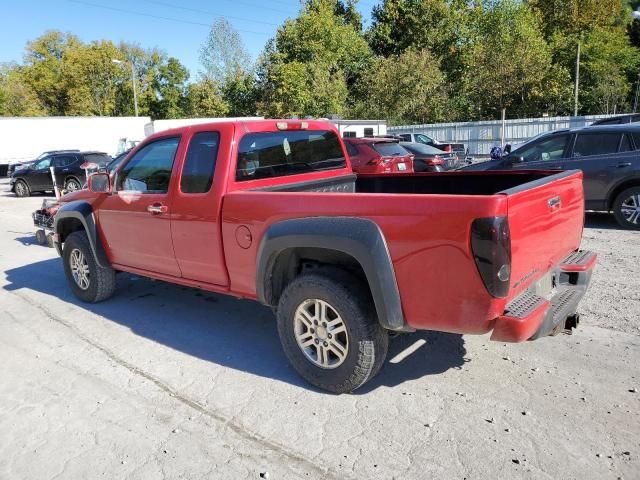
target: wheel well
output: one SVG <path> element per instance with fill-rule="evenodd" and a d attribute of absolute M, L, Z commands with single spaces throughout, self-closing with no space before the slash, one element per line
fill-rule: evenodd
<path fill-rule="evenodd" d="M 270 261 L 270 267 L 266 276 L 266 284 L 267 299 L 270 305 L 276 306 L 281 295 L 286 286 L 295 278 L 303 272 L 312 269 L 327 266 L 332 266 L 349 272 L 364 282 L 369 290 L 364 270 L 358 261 L 352 256 L 341 251 L 312 247 L 296 247 L 282 251 Z"/>
<path fill-rule="evenodd" d="M 63 187 L 67 184 L 68 181 L 73 179 L 74 180 L 78 182 L 82 187 L 82 183 L 79 178 L 78 178 L 74 175 L 70 175 L 65 178 L 65 179 Z"/>
<path fill-rule="evenodd" d="M 58 229 L 58 233 L 60 237 L 60 242 L 64 242 L 64 239 L 73 232 L 78 231 L 84 231 L 84 226 L 81 221 L 76 218 L 68 218 L 64 219 Z"/>
<path fill-rule="evenodd" d="M 615 188 L 610 194 L 608 199 L 607 206 L 608 210 L 611 210 L 613 208 L 613 204 L 618 195 L 623 191 L 629 188 L 634 187 L 640 187 L 640 179 L 636 178 L 634 179 L 628 180 L 622 183 Z"/>

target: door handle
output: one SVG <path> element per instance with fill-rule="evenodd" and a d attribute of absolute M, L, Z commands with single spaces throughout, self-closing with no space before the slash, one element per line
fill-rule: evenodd
<path fill-rule="evenodd" d="M 63 172 L 68 172 L 69 170 L 70 169 L 66 168 L 61 171 Z"/>
<path fill-rule="evenodd" d="M 622 168 L 631 166 L 631 163 L 629 162 L 624 162 L 626 163 L 621 163 L 617 164 L 617 168 Z"/>
<path fill-rule="evenodd" d="M 149 213 L 156 214 L 163 214 L 168 212 L 168 206 L 160 204 L 161 203 L 155 203 L 147 206 L 147 210 Z"/>

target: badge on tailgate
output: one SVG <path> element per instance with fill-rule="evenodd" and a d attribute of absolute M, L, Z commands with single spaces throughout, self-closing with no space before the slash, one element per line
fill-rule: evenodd
<path fill-rule="evenodd" d="M 550 198 L 547 202 L 548 205 L 551 211 L 555 211 L 561 207 L 561 200 L 560 196 L 555 196 L 557 197 Z"/>

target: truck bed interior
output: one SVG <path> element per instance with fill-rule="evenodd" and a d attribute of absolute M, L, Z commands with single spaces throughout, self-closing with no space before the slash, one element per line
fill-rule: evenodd
<path fill-rule="evenodd" d="M 492 195 L 500 192 L 511 191 L 523 185 L 547 178 L 551 175 L 566 175 L 567 172 L 525 171 L 518 172 L 510 171 L 494 171 L 490 172 L 451 172 L 427 174 L 362 176 L 348 175 L 315 181 L 300 182 L 265 188 L 258 190 L 300 192 L 373 193 L 412 194 L 486 195 Z"/>

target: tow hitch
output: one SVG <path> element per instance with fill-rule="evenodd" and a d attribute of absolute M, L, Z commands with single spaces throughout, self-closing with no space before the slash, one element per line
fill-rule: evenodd
<path fill-rule="evenodd" d="M 572 334 L 572 329 L 578 328 L 577 327 L 580 321 L 580 314 L 576 313 L 576 314 L 568 316 L 565 322 L 565 325 L 564 330 L 566 334 Z"/>

